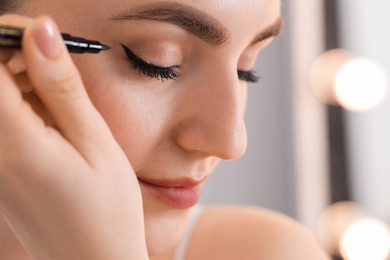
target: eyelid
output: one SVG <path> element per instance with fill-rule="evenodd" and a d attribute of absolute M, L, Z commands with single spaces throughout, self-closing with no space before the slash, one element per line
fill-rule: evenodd
<path fill-rule="evenodd" d="M 176 67 L 175 65 L 171 66 L 165 66 L 167 67 L 156 65 L 148 61 L 143 59 L 138 56 L 129 48 L 125 45 L 121 43 L 120 43 L 122 47 L 125 51 L 128 57 L 129 56 L 133 61 L 147 65 L 153 66 L 159 68 L 165 68 Z"/>
<path fill-rule="evenodd" d="M 175 79 L 179 76 L 176 70 L 179 66 L 172 66 L 164 67 L 155 65 L 139 57 L 131 50 L 126 46 L 124 44 L 120 43 L 132 65 L 133 70 L 137 70 L 144 75 L 149 77 L 163 80 L 166 79 Z M 244 81 L 248 83 L 254 83 L 258 82 L 259 78 L 253 70 L 239 70 L 238 68 L 237 73 L 238 79 Z"/>
<path fill-rule="evenodd" d="M 138 71 L 146 76 L 153 78 L 164 80 L 165 79 L 176 79 L 179 75 L 177 71 L 178 67 L 178 66 L 175 65 L 166 67 L 155 65 L 147 61 L 146 61 L 139 57 L 132 51 L 128 47 L 121 43 L 120 43 L 125 52 L 127 56 L 127 57 L 132 64 L 133 69 L 138 70 Z"/>

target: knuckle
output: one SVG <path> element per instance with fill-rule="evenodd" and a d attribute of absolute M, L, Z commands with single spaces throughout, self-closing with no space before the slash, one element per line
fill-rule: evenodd
<path fill-rule="evenodd" d="M 47 87 L 46 85 L 46 90 L 53 93 L 63 94 L 70 93 L 77 91 L 80 87 L 81 83 L 80 75 L 79 75 L 78 71 L 72 68 L 68 70 L 56 77 L 51 77 L 46 81 Z"/>
<path fill-rule="evenodd" d="M 15 54 L 11 57 L 7 63 L 7 66 L 11 73 L 15 75 L 23 72 L 26 70 L 26 66 L 24 58 L 21 52 L 15 52 Z"/>

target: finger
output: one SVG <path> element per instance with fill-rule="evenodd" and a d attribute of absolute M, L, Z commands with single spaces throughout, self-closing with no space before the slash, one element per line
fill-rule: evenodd
<path fill-rule="evenodd" d="M 5 24 L 23 28 L 27 26 L 27 24 L 31 23 L 33 20 L 33 19 L 28 17 L 15 14 L 6 14 L 0 16 L 0 24 Z"/>
<path fill-rule="evenodd" d="M 28 123 L 29 120 L 35 121 L 40 118 L 34 116 L 32 109 L 29 106 L 24 100 L 18 88 L 19 88 L 24 92 L 32 91 L 24 73 L 25 67 L 23 56 L 20 50 L 4 49 L 0 49 L 0 64 L 2 61 L 0 75 L 0 118 L 2 133 L 8 132 L 7 129 L 11 133 L 16 133 L 16 129 L 21 129 L 20 124 Z M 8 14 L 0 16 L 0 24 L 14 26 L 24 28 L 33 21 L 31 18 L 19 15 L 11 14 Z M 6 63 L 6 67 L 2 65 Z M 16 127 L 17 124 L 20 127 Z"/>
<path fill-rule="evenodd" d="M 24 101 L 23 97 L 18 87 L 19 87 L 25 92 L 32 90 L 28 82 L 22 72 L 25 68 L 21 50 L 2 49 L 0 48 L 0 112 L 0 134 L 7 139 L 10 139 L 10 136 L 16 136 L 20 129 L 27 129 L 35 123 L 41 120 L 36 116 L 34 114 L 28 103 Z M 32 19 L 27 17 L 11 14 L 9 14 L 0 16 L 0 24 L 10 25 L 23 28 L 32 23 Z M 5 62 L 8 65 L 4 66 Z M 23 134 L 24 137 L 27 134 Z"/>
<path fill-rule="evenodd" d="M 56 26 L 50 18 L 46 17 L 41 17 L 34 24 L 26 28 L 23 43 L 28 75 L 38 95 L 42 100 L 62 133 L 81 153 L 89 162 L 96 154 L 94 152 L 100 150 L 93 146 L 108 139 L 112 143 L 112 139 L 111 133 L 101 116 L 92 104 L 84 87 L 78 71 L 68 53 Z"/>
<path fill-rule="evenodd" d="M 12 49 L 4 48 L 0 48 L 0 62 L 5 64 L 5 63 L 9 62 L 17 51 Z"/>
<path fill-rule="evenodd" d="M 4 64 L 0 64 L 0 77 L 1 81 L 0 90 L 0 119 L 2 119 L 2 121 L 7 118 L 8 114 L 12 114 L 8 111 L 12 111 L 15 109 L 17 109 L 18 103 L 22 101 L 22 97 L 20 92 L 19 92 L 13 79 L 12 76 Z M 3 122 L 1 125 L 4 126 Z"/>
<path fill-rule="evenodd" d="M 29 79 L 26 73 L 19 73 L 13 77 L 18 87 L 22 93 L 28 93 L 33 91 L 33 88 Z"/>
<path fill-rule="evenodd" d="M 23 139 L 30 138 L 30 134 L 34 131 L 29 131 L 39 125 L 43 126 L 43 121 L 35 114 L 27 102 L 25 102 L 20 91 L 17 86 L 12 76 L 6 67 L 2 64 L 0 64 L 0 78 L 1 82 L 0 89 L 0 142 L 2 150 L 5 143 L 15 142 L 14 145 Z"/>
<path fill-rule="evenodd" d="M 33 92 L 28 92 L 30 93 L 24 93 L 23 96 L 24 100 L 29 103 L 34 112 L 43 120 L 46 126 L 50 126 L 51 127 L 56 128 L 55 123 L 52 118 L 51 116 L 38 96 Z"/>
<path fill-rule="evenodd" d="M 10 72 L 15 75 L 20 73 L 25 72 L 26 68 L 25 61 L 22 53 L 20 52 L 15 52 L 9 59 L 7 63 L 6 64 Z"/>

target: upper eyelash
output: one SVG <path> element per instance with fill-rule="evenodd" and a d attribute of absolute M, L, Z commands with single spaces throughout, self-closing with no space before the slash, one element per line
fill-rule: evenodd
<path fill-rule="evenodd" d="M 127 56 L 127 58 L 131 61 L 133 69 L 137 70 L 141 73 L 149 77 L 163 80 L 166 79 L 175 79 L 179 76 L 177 71 L 177 66 L 162 67 L 160 66 L 155 65 L 144 60 L 139 57 L 134 53 L 126 46 L 122 44 L 121 45 L 125 52 Z"/>
<path fill-rule="evenodd" d="M 121 45 L 124 50 L 126 54 L 128 59 L 131 61 L 133 69 L 137 70 L 141 73 L 149 77 L 163 80 L 166 79 L 175 79 L 179 76 L 176 70 L 178 66 L 163 67 L 155 65 L 144 60 L 139 57 L 126 46 L 122 44 Z M 249 83 L 254 83 L 258 82 L 260 78 L 255 74 L 253 70 L 247 71 L 241 70 L 237 70 L 237 75 L 239 79 L 245 81 Z"/>
<path fill-rule="evenodd" d="M 249 83 L 257 83 L 260 79 L 260 77 L 254 74 L 256 73 L 252 70 L 248 71 L 241 70 L 237 70 L 238 78 L 241 80 L 245 81 Z"/>

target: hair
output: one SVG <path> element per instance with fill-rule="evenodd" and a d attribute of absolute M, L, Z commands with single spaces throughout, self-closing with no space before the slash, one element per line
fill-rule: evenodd
<path fill-rule="evenodd" d="M 24 0 L 0 0 L 0 15 L 14 11 L 17 8 L 22 4 Z"/>

